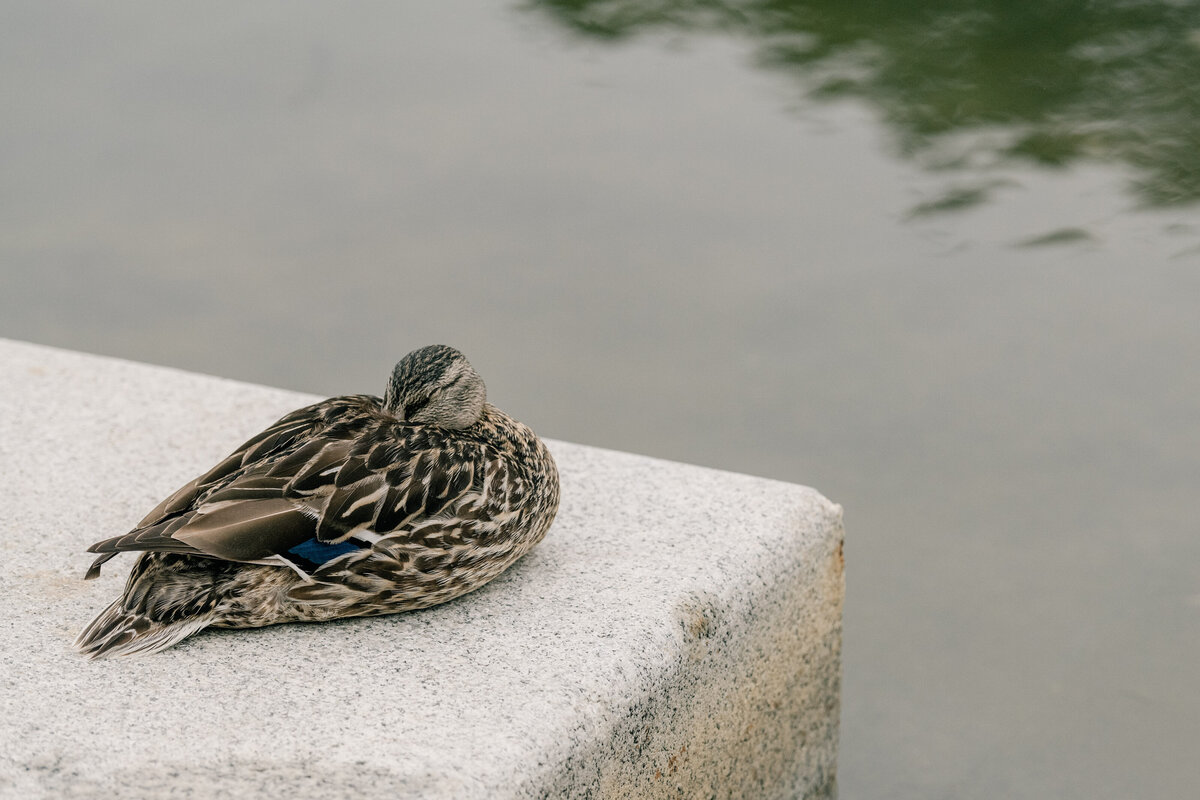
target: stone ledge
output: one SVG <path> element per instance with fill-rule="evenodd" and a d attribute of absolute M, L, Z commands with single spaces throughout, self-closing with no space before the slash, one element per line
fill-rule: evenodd
<path fill-rule="evenodd" d="M 6 497 L 0 523 L 0 673 L 0 797 L 96 797 L 490 798 L 825 797 L 835 793 L 843 584 L 841 509 L 806 487 L 550 440 L 562 476 L 563 501 L 555 526 L 530 556 L 482 590 L 439 608 L 389 617 L 200 634 L 154 657 L 87 662 L 70 649 L 78 629 L 120 592 L 130 557 L 112 562 L 98 581 L 84 583 L 88 543 L 130 528 L 157 501 L 283 413 L 314 399 L 301 394 L 0 339 L 0 482 Z"/>

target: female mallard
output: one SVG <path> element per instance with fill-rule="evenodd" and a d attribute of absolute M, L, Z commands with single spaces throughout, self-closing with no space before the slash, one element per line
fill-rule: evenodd
<path fill-rule="evenodd" d="M 89 657 L 161 651 L 206 626 L 235 628 L 400 612 L 440 604 L 476 589 L 501 573 L 543 538 L 558 509 L 559 485 L 555 461 L 530 429 L 486 402 L 485 384 L 460 352 L 445 346 L 429 346 L 406 355 L 395 367 L 383 398 L 364 395 L 336 397 L 290 413 L 161 503 L 131 532 L 93 544 L 88 551 L 100 553 L 85 577 L 96 577 L 102 564 L 121 551 L 141 551 L 121 596 L 82 631 L 75 645 Z"/>

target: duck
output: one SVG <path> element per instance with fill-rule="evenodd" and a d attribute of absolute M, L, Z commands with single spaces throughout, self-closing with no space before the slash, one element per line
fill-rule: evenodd
<path fill-rule="evenodd" d="M 223 460 L 164 499 L 129 532 L 94 543 L 87 551 L 98 554 L 84 579 L 97 578 L 103 564 L 122 552 L 138 553 L 121 595 L 80 632 L 74 646 L 88 658 L 157 653 L 206 628 L 253 628 L 288 622 L 314 622 L 417 610 L 453 600 L 494 580 L 543 539 L 556 515 L 560 498 L 559 476 L 553 456 L 532 430 L 489 403 L 484 382 L 460 351 L 444 345 L 430 345 L 406 354 L 392 371 L 383 396 L 353 395 L 334 397 L 293 411 L 241 445 Z"/>

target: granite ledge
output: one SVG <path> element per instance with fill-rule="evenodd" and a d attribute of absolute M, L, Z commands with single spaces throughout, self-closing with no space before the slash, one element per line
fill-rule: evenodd
<path fill-rule="evenodd" d="M 810 488 L 556 441 L 548 442 L 560 466 L 564 494 L 559 517 L 545 541 L 513 569 L 481 590 L 440 608 L 390 617 L 201 634 L 173 649 L 151 657 L 87 662 L 70 649 L 77 631 L 120 591 L 128 560 L 114 561 L 98 581 L 82 582 L 89 542 L 127 529 L 158 500 L 280 415 L 314 398 L 292 392 L 0 339 L 0 481 L 7 499 L 0 521 L 0 593 L 7 606 L 0 629 L 0 797 L 344 797 L 481 798 L 830 797 L 835 795 L 843 576 L 841 509 Z"/>

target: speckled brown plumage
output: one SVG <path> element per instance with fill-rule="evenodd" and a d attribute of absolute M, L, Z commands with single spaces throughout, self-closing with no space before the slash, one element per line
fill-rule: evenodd
<path fill-rule="evenodd" d="M 87 576 L 94 577 L 104 562 L 123 551 L 141 551 L 122 595 L 81 633 L 76 646 L 91 657 L 162 650 L 203 627 L 255 627 L 289 621 L 314 621 L 407 611 L 445 602 L 479 587 L 501 573 L 543 537 L 556 514 L 559 492 L 557 471 L 549 452 L 530 429 L 486 402 L 483 383 L 459 352 L 437 345 L 412 352 L 396 366 L 383 399 L 364 395 L 333 398 L 290 413 L 163 501 L 129 533 L 99 542 L 88 549 L 100 554 Z"/>

